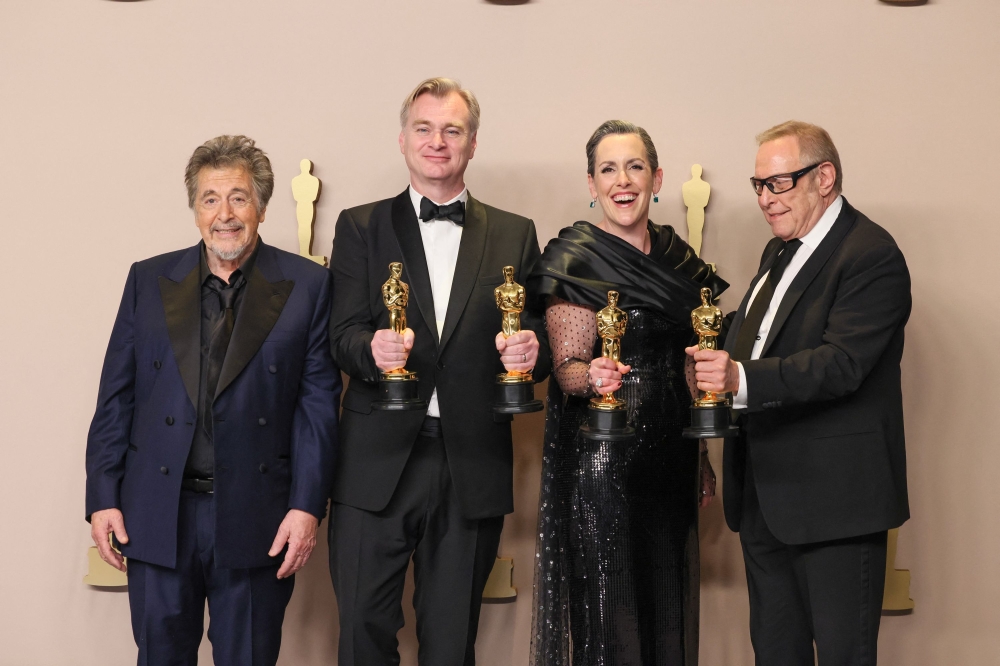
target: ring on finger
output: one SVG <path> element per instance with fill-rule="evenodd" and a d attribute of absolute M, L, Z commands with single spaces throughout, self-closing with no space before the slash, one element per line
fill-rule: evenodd
<path fill-rule="evenodd" d="M 596 380 L 595 385 L 596 387 L 601 388 L 603 385 L 603 377 L 600 377 Z"/>

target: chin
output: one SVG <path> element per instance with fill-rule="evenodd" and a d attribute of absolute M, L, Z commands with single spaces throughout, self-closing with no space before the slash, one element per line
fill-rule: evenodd
<path fill-rule="evenodd" d="M 209 246 L 209 250 L 219 258 L 224 261 L 231 261 L 240 257 L 245 251 L 250 243 L 245 242 L 231 242 L 223 244 L 214 244 Z"/>

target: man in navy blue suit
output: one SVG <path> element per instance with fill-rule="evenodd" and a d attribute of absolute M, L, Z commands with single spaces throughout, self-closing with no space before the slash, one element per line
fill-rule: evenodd
<path fill-rule="evenodd" d="M 331 273 L 309 260 L 266 245 L 257 234 L 275 183 L 268 158 L 247 136 L 220 136 L 205 143 L 193 153 L 185 174 L 189 203 L 203 239 L 198 245 L 132 264 L 103 366 L 96 412 L 88 435 L 86 513 L 103 560 L 124 571 L 127 556 L 131 614 L 139 665 L 196 664 L 207 598 L 211 615 L 209 635 L 216 665 L 274 665 L 278 656 L 284 611 L 292 592 L 293 576 L 309 559 L 331 490 L 341 381 L 329 351 L 328 329 L 331 293 Z"/>

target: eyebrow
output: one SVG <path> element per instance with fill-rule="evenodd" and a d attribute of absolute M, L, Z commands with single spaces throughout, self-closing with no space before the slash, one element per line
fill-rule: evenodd
<path fill-rule="evenodd" d="M 241 187 L 237 187 L 232 189 L 229 194 L 237 193 L 241 193 L 248 196 L 251 196 L 251 192 Z M 200 196 L 202 199 L 210 195 L 221 196 L 221 194 L 213 189 L 210 189 L 203 192 Z"/>
<path fill-rule="evenodd" d="M 465 124 L 459 121 L 460 122 L 450 122 L 445 124 L 444 127 L 446 129 L 454 127 L 460 129 L 465 129 Z M 421 119 L 417 119 L 412 122 L 411 126 L 414 127 L 422 125 L 433 125 L 432 121 Z"/>

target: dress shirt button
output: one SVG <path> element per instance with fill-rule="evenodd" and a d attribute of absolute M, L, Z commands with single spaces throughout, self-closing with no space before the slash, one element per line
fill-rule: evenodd
<path fill-rule="evenodd" d="M 265 426 L 267 423 L 266 419 L 263 417 L 262 417 L 258 419 L 258 424 L 261 426 Z"/>
<path fill-rule="evenodd" d="M 165 421 L 168 426 L 172 426 L 173 425 L 175 421 L 173 417 L 171 416 L 167 416 L 165 420 Z"/>
<path fill-rule="evenodd" d="M 165 466 L 162 466 L 160 469 L 161 474 L 167 475 L 169 473 L 169 469 Z"/>
<path fill-rule="evenodd" d="M 153 364 L 154 368 L 158 370 L 160 369 L 162 365 L 160 360 L 154 360 Z"/>
<path fill-rule="evenodd" d="M 271 374 L 275 374 L 277 371 L 277 366 L 272 364 L 268 368 L 268 369 Z"/>
<path fill-rule="evenodd" d="M 260 463 L 259 469 L 261 473 L 267 473 L 268 469 L 267 465 L 262 463 L 261 465 Z"/>
<path fill-rule="evenodd" d="M 761 340 L 761 336 L 758 335 L 754 338 L 758 341 Z"/>

